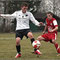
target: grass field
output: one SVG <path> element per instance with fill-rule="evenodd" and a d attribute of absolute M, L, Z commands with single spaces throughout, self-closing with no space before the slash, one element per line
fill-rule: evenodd
<path fill-rule="evenodd" d="M 54 45 L 48 42 L 49 43 L 42 41 L 41 44 L 40 50 L 43 54 L 41 56 L 37 57 L 37 55 L 30 53 L 34 50 L 33 49 L 30 43 L 30 40 L 25 38 L 25 36 L 21 42 L 21 48 L 22 52 L 21 50 L 22 53 L 22 57 L 17 59 L 14 58 L 16 54 L 16 50 L 15 45 L 16 44 L 15 39 L 15 34 L 13 33 L 2 33 L 4 34 L 0 34 L 0 60 L 60 60 L 60 56 L 57 56 L 57 53 L 55 48 Z M 33 33 L 35 38 L 36 38 L 43 33 L 39 32 L 41 33 L 38 32 L 37 33 Z M 59 44 L 60 46 L 60 32 L 58 32 L 58 36 L 57 41 Z"/>

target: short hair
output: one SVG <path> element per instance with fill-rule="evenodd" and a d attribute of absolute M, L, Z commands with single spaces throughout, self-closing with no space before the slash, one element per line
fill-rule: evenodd
<path fill-rule="evenodd" d="M 53 13 L 51 12 L 47 12 L 47 14 L 49 14 L 53 16 Z"/>
<path fill-rule="evenodd" d="M 29 6 L 27 2 L 23 2 L 21 5 L 22 8 L 24 6 L 27 7 Z"/>

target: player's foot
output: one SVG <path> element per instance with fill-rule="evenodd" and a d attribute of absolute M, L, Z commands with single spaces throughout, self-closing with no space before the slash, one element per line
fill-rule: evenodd
<path fill-rule="evenodd" d="M 43 54 L 38 50 L 37 49 L 34 53 L 39 55 Z"/>
<path fill-rule="evenodd" d="M 60 52 L 59 54 L 56 55 L 59 56 L 60 56 Z"/>
<path fill-rule="evenodd" d="M 16 58 L 22 57 L 21 56 L 21 54 L 17 53 L 15 57 Z"/>
<path fill-rule="evenodd" d="M 60 56 L 60 48 L 58 48 L 57 51 L 58 52 L 57 56 Z"/>

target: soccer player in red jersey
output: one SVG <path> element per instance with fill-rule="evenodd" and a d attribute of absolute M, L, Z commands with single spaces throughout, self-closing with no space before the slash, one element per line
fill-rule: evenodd
<path fill-rule="evenodd" d="M 43 35 L 42 35 L 37 38 L 39 41 L 43 40 L 47 42 L 49 41 L 50 43 L 51 41 L 52 45 L 53 43 L 58 53 L 60 53 L 60 48 L 57 42 L 56 43 L 57 34 L 58 26 L 57 22 L 55 18 L 53 18 L 53 14 L 50 12 L 48 12 L 47 15 L 46 21 L 46 25 L 43 32 Z M 45 32 L 48 28 L 48 33 L 45 33 Z"/>

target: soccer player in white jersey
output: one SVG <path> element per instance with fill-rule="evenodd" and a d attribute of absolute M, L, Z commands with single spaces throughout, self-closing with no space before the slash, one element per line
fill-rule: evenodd
<path fill-rule="evenodd" d="M 37 26 L 41 26 L 39 25 L 43 23 L 41 22 L 39 22 L 36 20 L 31 12 L 27 11 L 28 9 L 28 5 L 25 1 L 21 6 L 21 10 L 20 11 L 16 11 L 12 14 L 0 14 L 1 17 L 7 17 L 16 18 L 17 23 L 16 30 L 16 45 L 17 55 L 14 57 L 17 58 L 21 57 L 21 51 L 20 40 L 22 40 L 23 36 L 26 36 L 28 38 L 29 37 L 31 41 L 32 44 L 34 40 L 35 40 L 33 35 L 31 31 L 30 32 L 29 21 L 30 20 Z M 34 48 L 34 52 L 37 54 L 41 54 L 41 52 L 39 50 L 35 49 Z"/>

